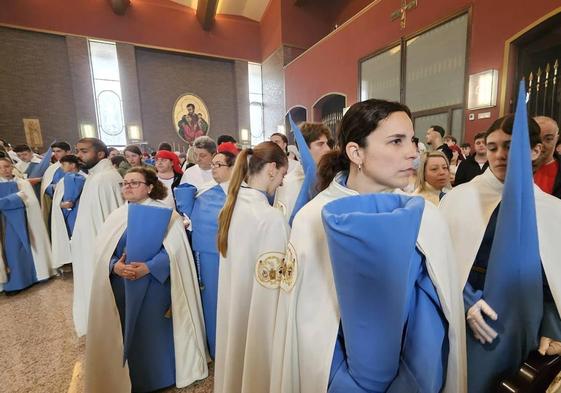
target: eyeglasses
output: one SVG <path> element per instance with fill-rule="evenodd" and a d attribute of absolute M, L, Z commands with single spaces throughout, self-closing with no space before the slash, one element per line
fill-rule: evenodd
<path fill-rule="evenodd" d="M 120 182 L 119 185 L 122 189 L 123 188 L 129 187 L 135 189 L 137 188 L 142 184 L 146 185 L 148 183 L 144 182 L 136 181 L 132 181 L 130 182 Z"/>
<path fill-rule="evenodd" d="M 220 163 L 221 162 L 213 163 L 215 162 L 211 163 L 211 168 L 230 167 L 229 166 L 228 164 Z"/>

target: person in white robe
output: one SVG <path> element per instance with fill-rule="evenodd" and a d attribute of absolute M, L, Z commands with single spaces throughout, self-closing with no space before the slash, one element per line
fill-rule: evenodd
<path fill-rule="evenodd" d="M 74 284 L 73 315 L 76 333 L 79 337 L 86 333 L 90 298 L 91 285 L 93 274 L 95 246 L 94 242 L 103 223 L 112 211 L 118 208 L 123 202 L 120 185 L 122 178 L 107 158 L 108 154 L 106 145 L 100 140 L 96 138 L 82 138 L 77 145 L 77 155 L 83 164 L 83 168 L 88 170 L 88 176 L 83 189 L 71 243 L 71 250 Z"/>
<path fill-rule="evenodd" d="M 323 190 L 298 212 L 293 222 L 286 259 L 287 269 L 291 274 L 279 297 L 274 342 L 271 385 L 269 391 L 273 393 L 308 393 L 343 392 L 335 388 L 329 391 L 330 383 L 346 363 L 341 358 L 345 332 L 340 330 L 341 316 L 327 241 L 321 215 L 324 207 L 329 202 L 352 195 L 388 192 L 404 187 L 408 181 L 416 151 L 412 138 L 414 133 L 408 108 L 400 104 L 379 100 L 370 100 L 354 104 L 345 115 L 338 136 L 340 149 L 324 155 L 318 168 L 318 188 Z M 454 267 L 450 260 L 452 252 L 447 243 L 448 230 L 437 209 L 430 204 L 425 204 L 417 240 L 417 249 L 424 255 L 426 268 L 439 299 L 442 315 L 448 325 L 448 329 L 442 355 L 431 354 L 430 362 L 441 362 L 445 367 L 425 377 L 433 381 L 439 392 L 461 393 L 466 391 L 465 364 L 465 333 L 461 292 Z M 384 386 L 399 381 L 402 371 L 388 376 L 391 380 L 375 381 Z M 386 367 L 388 359 L 375 359 Z M 396 346 L 394 354 L 408 349 Z M 421 384 L 418 391 L 426 391 Z M 364 326 L 373 329 L 377 326 Z M 406 370 L 406 365 L 399 368 Z"/>
<path fill-rule="evenodd" d="M 65 142 L 56 142 L 51 145 L 52 155 L 56 161 L 48 167 L 42 177 L 40 191 L 40 202 L 44 220 L 48 230 L 50 230 L 50 222 L 52 202 L 57 183 L 63 178 L 63 171 L 61 167 L 60 160 L 63 157 L 71 153 L 71 148 L 69 144 Z"/>
<path fill-rule="evenodd" d="M 192 166 L 185 170 L 181 179 L 181 184 L 187 183 L 199 188 L 208 183 L 213 181 L 211 168 L 212 158 L 217 151 L 217 147 L 214 140 L 207 136 L 202 136 L 195 139 L 193 146 L 196 157 L 196 165 Z"/>
<path fill-rule="evenodd" d="M 151 168 L 135 167 L 126 174 L 123 183 L 123 195 L 128 202 L 110 214 L 96 239 L 95 269 L 86 346 L 86 392 L 139 392 L 152 391 L 172 385 L 182 388 L 207 377 L 208 372 L 202 309 L 195 266 L 180 215 L 160 202 L 167 191 Z M 145 220 L 150 220 L 154 225 L 147 233 L 143 226 Z"/>
<path fill-rule="evenodd" d="M 277 191 L 275 195 L 275 207 L 280 208 L 288 222 L 292 216 L 294 207 L 304 181 L 305 177 L 304 169 L 302 165 L 298 165 L 293 171 L 289 171 L 283 182 L 283 184 Z M 322 123 L 304 123 L 300 125 L 300 129 L 306 144 L 316 165 L 320 160 L 323 155 L 330 151 L 333 143 L 329 128 Z"/>
<path fill-rule="evenodd" d="M 558 235 L 561 230 L 561 201 L 544 192 L 533 183 L 533 194 L 535 202 L 535 214 L 542 272 L 537 272 L 544 289 L 539 288 L 543 303 L 542 317 L 527 317 L 525 312 L 529 307 L 521 304 L 515 299 L 487 298 L 488 290 L 501 283 L 487 276 L 492 266 L 491 254 L 498 227 L 498 216 L 501 211 L 506 176 L 510 161 L 514 118 L 510 115 L 495 121 L 485 135 L 489 167 L 486 171 L 469 182 L 455 187 L 440 201 L 440 209 L 448 223 L 458 266 L 461 286 L 464 290 L 465 316 L 468 326 L 468 371 L 469 391 L 474 393 L 494 387 L 504 378 L 516 372 L 530 351 L 538 349 L 542 355 L 561 355 L 561 321 L 559 317 L 561 306 L 561 271 L 558 254 Z M 531 118 L 528 122 L 530 132 L 529 145 L 531 158 L 534 163 L 540 156 L 541 150 L 539 125 Z M 497 312 L 496 306 L 504 308 L 504 302 L 516 302 L 521 311 L 514 311 L 509 319 L 508 312 Z M 521 346 L 509 339 L 519 334 L 530 339 L 521 341 Z M 529 291 L 527 295 L 522 294 L 523 299 L 531 300 L 536 292 Z M 528 249 L 531 237 L 526 234 L 523 238 Z M 519 287 L 519 282 L 510 282 L 509 287 L 514 288 Z M 501 279 L 512 280 L 506 272 L 501 275 Z M 533 283 L 532 278 L 525 276 L 524 283 Z M 531 310 L 537 310 L 542 306 L 533 304 Z M 531 214 L 532 210 L 525 210 L 523 214 Z M 515 263 L 513 257 L 508 263 Z M 519 266 L 515 272 L 521 271 Z"/>
<path fill-rule="evenodd" d="M 238 155 L 231 179 L 225 204 L 219 216 L 218 245 L 220 256 L 218 291 L 214 393 L 268 392 L 271 370 L 273 337 L 279 289 L 283 285 L 284 257 L 288 235 L 288 227 L 282 213 L 269 204 L 268 198 L 280 185 L 287 171 L 287 157 L 277 145 L 271 142 L 264 142 L 251 149 L 245 149 Z"/>
<path fill-rule="evenodd" d="M 451 189 L 450 180 L 450 172 L 448 160 L 445 154 L 437 150 L 430 152 L 426 152 L 422 154 L 420 164 L 417 170 L 417 176 L 415 184 L 415 191 L 411 194 L 423 197 L 426 201 L 430 202 L 436 206 L 438 206 L 440 199 Z"/>
<path fill-rule="evenodd" d="M 28 145 L 22 144 L 24 145 L 16 145 L 13 150 L 17 155 L 19 159 L 15 166 L 18 171 L 24 175 L 28 175 L 33 167 L 41 162 L 41 157 L 34 153 Z"/>
<path fill-rule="evenodd" d="M 288 158 L 288 172 L 286 173 L 291 173 L 296 170 L 301 169 L 300 163 L 295 159 L 290 156 L 288 149 L 288 139 L 285 134 L 278 132 L 270 135 L 270 140 L 276 144 L 284 151 Z"/>
<path fill-rule="evenodd" d="M 66 178 L 68 174 L 78 175 L 86 178 L 87 176 L 84 172 L 80 171 L 79 161 L 75 155 L 67 155 L 60 159 L 61 167 L 64 173 L 63 178 L 57 183 L 53 197 L 53 202 L 51 212 L 51 238 L 53 262 L 53 267 L 58 270 L 63 266 L 72 262 L 70 243 L 77 212 L 79 207 L 79 195 L 76 195 L 78 199 L 68 200 L 64 200 Z"/>
<path fill-rule="evenodd" d="M 24 245 L 20 250 L 12 250 L 4 243 L 4 239 L 0 239 L 1 244 L 0 257 L 0 293 L 4 290 L 4 284 L 7 290 L 21 290 L 33 283 L 49 279 L 54 273 L 49 240 L 44 223 L 41 218 L 41 212 L 39 204 L 32 187 L 28 181 L 13 176 L 13 164 L 9 158 L 4 157 L 0 159 L 0 183 L 7 183 L 12 182 L 16 184 L 17 196 L 23 203 L 25 210 L 25 222 L 13 222 L 9 224 L 17 226 L 16 231 L 24 230 L 27 234 L 28 245 Z M 0 228 L 3 237 L 10 228 Z M 26 262 L 31 262 L 33 266 L 21 266 Z M 5 225 L 4 218 L 0 225 Z M 2 196 L 2 200 L 10 195 Z M 19 277 L 14 277 L 17 271 Z M 12 209 L 8 205 L 6 209 Z M 18 264 L 17 268 L 14 264 Z"/>

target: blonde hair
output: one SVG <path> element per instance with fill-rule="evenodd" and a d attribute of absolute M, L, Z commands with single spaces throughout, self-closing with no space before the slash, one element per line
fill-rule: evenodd
<path fill-rule="evenodd" d="M 249 176 L 259 173 L 267 163 L 275 163 L 277 167 L 288 167 L 288 160 L 283 150 L 275 143 L 268 141 L 259 144 L 254 148 L 245 149 L 240 152 L 236 159 L 229 185 L 227 198 L 223 208 L 220 212 L 219 217 L 219 223 L 217 243 L 220 254 L 224 257 L 226 257 L 228 246 L 228 234 L 233 214 L 234 209 L 242 182 L 246 181 Z"/>
<path fill-rule="evenodd" d="M 417 178 L 415 184 L 415 188 L 416 192 L 420 191 L 424 191 L 426 188 L 426 166 L 428 162 L 429 158 L 444 158 L 449 170 L 450 166 L 449 161 L 447 157 L 443 152 L 439 151 L 432 151 L 430 152 L 425 152 L 421 154 L 421 159 L 419 167 L 417 171 Z"/>

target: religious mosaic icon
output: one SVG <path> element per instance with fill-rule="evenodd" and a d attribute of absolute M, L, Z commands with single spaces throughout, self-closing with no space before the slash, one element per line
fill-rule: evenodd
<path fill-rule="evenodd" d="M 210 121 L 207 107 L 202 99 L 196 95 L 187 93 L 180 96 L 176 101 L 173 110 L 173 120 L 174 126 L 179 137 L 191 145 L 195 139 L 208 133 Z"/>

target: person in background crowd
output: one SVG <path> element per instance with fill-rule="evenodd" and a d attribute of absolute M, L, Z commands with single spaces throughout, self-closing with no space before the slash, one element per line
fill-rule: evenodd
<path fill-rule="evenodd" d="M 432 151 L 436 150 L 441 151 L 445 154 L 449 161 L 452 159 L 452 151 L 450 148 L 443 140 L 445 134 L 445 130 L 440 126 L 436 125 L 431 127 L 427 130 L 426 137 L 426 143 L 430 146 Z"/>
<path fill-rule="evenodd" d="M 156 153 L 156 161 L 155 166 L 158 178 L 164 185 L 167 188 L 168 192 L 162 201 L 167 207 L 175 208 L 175 204 L 173 191 L 180 183 L 183 173 L 179 164 L 179 159 L 175 153 L 165 150 L 161 150 Z"/>
<path fill-rule="evenodd" d="M 157 151 L 165 150 L 170 152 L 173 151 L 171 144 L 167 142 L 163 142 L 159 144 Z"/>
<path fill-rule="evenodd" d="M 55 189 L 53 199 L 51 227 L 52 241 L 53 268 L 62 270 L 63 266 L 72 263 L 72 257 L 70 249 L 70 241 L 73 233 L 79 206 L 79 202 L 85 182 L 86 175 L 80 171 L 80 162 L 77 156 L 69 154 L 61 158 L 60 162 L 64 175 L 61 181 L 59 181 Z"/>
<path fill-rule="evenodd" d="M 16 167 L 19 171 L 27 176 L 30 174 L 33 167 L 37 165 L 41 162 L 41 158 L 33 152 L 29 146 L 25 144 L 20 145 L 16 145 L 13 150 L 17 155 L 19 160 L 20 161 L 16 163 Z M 33 185 L 39 182 L 41 180 L 33 179 L 36 181 L 31 183 Z"/>
<path fill-rule="evenodd" d="M 182 169 L 184 172 L 188 169 L 195 165 L 196 165 L 196 157 L 195 148 L 192 146 L 190 146 L 187 151 L 186 154 L 186 159 L 182 166 Z"/>
<path fill-rule="evenodd" d="M 194 185 L 198 190 L 204 185 L 212 180 L 212 175 L 211 166 L 212 158 L 216 152 L 217 146 L 213 139 L 207 136 L 201 136 L 194 140 L 193 146 L 196 156 L 196 164 L 185 171 L 181 180 L 181 184 L 186 183 Z"/>
<path fill-rule="evenodd" d="M 86 346 L 86 392 L 150 392 L 174 385 L 181 388 L 208 376 L 203 321 L 195 267 L 180 216 L 160 202 L 166 197 L 167 189 L 158 179 L 155 171 L 151 168 L 137 166 L 129 170 L 122 181 L 123 197 L 128 203 L 116 210 L 109 216 L 101 229 L 97 242 L 95 269 Z M 147 219 L 149 223 L 148 228 L 143 225 Z"/>
<path fill-rule="evenodd" d="M 88 320 L 88 309 L 90 301 L 91 286 L 93 275 L 95 249 L 95 239 L 99 232 L 102 225 L 112 211 L 118 208 L 123 202 L 120 185 L 122 178 L 112 165 L 108 158 L 108 150 L 104 142 L 96 138 L 81 138 L 76 145 L 77 154 L 83 168 L 89 171 L 83 189 L 71 243 L 71 252 L 73 266 L 74 292 L 73 314 L 76 333 L 80 337 L 86 333 Z"/>
<path fill-rule="evenodd" d="M 119 174 L 124 177 L 126 173 L 130 168 L 140 166 L 144 166 L 142 159 L 143 155 L 140 149 L 137 145 L 129 145 L 125 147 L 124 152 L 125 161 L 120 163 L 118 170 Z"/>
<path fill-rule="evenodd" d="M 283 186 L 279 187 L 275 195 L 275 201 L 274 205 L 282 211 L 288 222 L 291 216 L 297 199 L 304 181 L 304 170 L 300 164 L 296 169 L 288 173 L 283 182 Z M 300 125 L 300 129 L 309 150 L 316 165 L 320 160 L 323 155 L 329 152 L 333 143 L 330 129 L 322 123 L 309 123 L 305 122 Z"/>
<path fill-rule="evenodd" d="M 217 145 L 219 146 L 223 143 L 230 142 L 234 144 L 237 144 L 237 140 L 232 136 L 231 135 L 223 134 L 218 137 L 216 141 Z"/>
<path fill-rule="evenodd" d="M 471 155 L 465 160 L 460 163 L 457 168 L 454 182 L 454 186 L 469 182 L 475 177 L 485 172 L 488 167 L 487 156 L 487 149 L 485 143 L 485 133 L 477 133 L 474 138 L 475 154 Z"/>
<path fill-rule="evenodd" d="M 117 171 L 122 163 L 126 163 L 125 157 L 121 156 L 122 155 L 118 155 L 111 158 L 110 159 L 112 165 Z"/>
<path fill-rule="evenodd" d="M 108 149 L 109 153 L 108 158 L 111 159 L 114 157 L 118 156 L 120 155 L 120 151 L 117 149 L 113 147 L 109 147 Z"/>
<path fill-rule="evenodd" d="M 288 139 L 286 135 L 278 132 L 277 133 L 273 133 L 270 137 L 270 141 L 271 141 L 278 145 L 285 153 L 288 157 Z M 299 167 L 300 165 L 297 161 L 291 158 L 290 158 L 288 162 L 289 162 L 288 173 L 292 172 L 293 171 Z"/>
<path fill-rule="evenodd" d="M 282 270 L 288 235 L 288 227 L 280 211 L 270 206 L 267 195 L 272 195 L 281 184 L 287 171 L 288 160 L 284 151 L 271 141 L 259 143 L 255 148 L 246 149 L 239 153 L 232 174 L 225 204 L 219 215 L 218 248 L 220 253 L 216 339 L 216 356 L 214 384 L 214 393 L 269 392 L 272 347 L 280 280 L 279 274 Z"/>
<path fill-rule="evenodd" d="M 201 282 L 201 295 L 205 321 L 205 326 L 208 346 L 211 357 L 215 359 L 216 333 L 216 315 L 218 288 L 219 256 L 216 240 L 218 231 L 218 216 L 225 203 L 232 171 L 239 151 L 233 142 L 224 142 L 218 146 L 217 154 L 212 158 L 212 172 L 213 178 L 217 185 L 204 189 L 197 194 L 190 217 L 192 246 L 195 259 L 197 264 Z"/>
<path fill-rule="evenodd" d="M 470 144 L 466 142 L 467 143 L 462 143 L 460 147 L 462 151 L 463 156 L 467 159 L 471 154 L 471 146 Z"/>
<path fill-rule="evenodd" d="M 543 147 L 542 154 L 536 164 L 536 172 L 534 176 L 535 183 L 545 192 L 561 199 L 561 185 L 560 156 L 556 153 L 555 148 L 559 139 L 559 127 L 556 121 L 551 118 L 543 116 L 539 116 L 534 118 L 540 127 L 541 139 Z"/>
<path fill-rule="evenodd" d="M 11 294 L 17 293 L 40 281 L 48 280 L 53 273 L 51 252 L 48 234 L 41 216 L 39 203 L 29 182 L 13 177 L 13 164 L 9 158 L 3 156 L 0 160 L 0 222 L 2 230 L 0 231 L 2 251 L 0 255 L 0 292 L 4 291 Z"/>
<path fill-rule="evenodd" d="M 43 217 L 47 228 L 49 232 L 51 227 L 50 221 L 53 197 L 57 183 L 61 180 L 64 175 L 64 171 L 61 167 L 60 160 L 67 155 L 71 154 L 71 146 L 66 142 L 54 142 L 51 146 L 54 163 L 47 168 L 42 178 L 40 192 L 40 200 Z"/>
<path fill-rule="evenodd" d="M 457 140 L 454 136 L 450 135 L 448 135 L 444 137 L 444 141 L 452 151 L 453 152 L 455 151 L 458 155 L 458 160 L 461 161 L 465 159 L 466 158 L 463 154 L 462 149 L 457 144 Z"/>
<path fill-rule="evenodd" d="M 439 151 L 434 151 L 421 154 L 421 161 L 417 173 L 417 177 L 416 188 L 413 194 L 421 196 L 426 200 L 438 206 L 440 200 L 450 188 L 450 171 L 448 161 L 445 155 Z"/>

